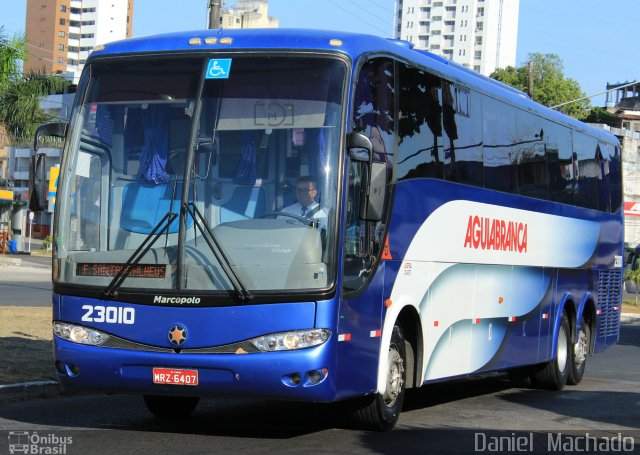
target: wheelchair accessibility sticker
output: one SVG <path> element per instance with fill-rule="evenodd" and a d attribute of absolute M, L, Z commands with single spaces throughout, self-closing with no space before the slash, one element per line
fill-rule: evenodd
<path fill-rule="evenodd" d="M 208 66 L 206 72 L 206 79 L 225 79 L 229 78 L 230 70 L 232 59 L 209 59 Z"/>

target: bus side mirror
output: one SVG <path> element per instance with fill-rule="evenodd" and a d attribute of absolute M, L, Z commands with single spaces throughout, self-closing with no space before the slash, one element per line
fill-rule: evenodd
<path fill-rule="evenodd" d="M 380 163 L 374 162 L 369 164 L 368 178 L 363 186 L 363 194 L 361 198 L 360 218 L 369 221 L 381 221 L 384 213 L 384 205 L 386 197 L 387 177 L 387 167 L 385 163 Z"/>
<path fill-rule="evenodd" d="M 66 122 L 54 122 L 44 124 L 38 127 L 35 134 L 34 143 L 33 147 L 35 152 L 37 152 L 41 145 L 40 137 L 47 136 L 51 136 L 60 138 L 65 139 L 68 123 Z"/>
<path fill-rule="evenodd" d="M 347 148 L 349 152 L 349 156 L 352 161 L 369 163 L 371 160 L 373 147 L 369 138 L 361 133 L 353 131 L 349 134 Z"/>
<path fill-rule="evenodd" d="M 30 193 L 29 198 L 29 211 L 36 212 L 45 210 L 47 201 L 46 197 L 48 188 L 47 189 L 46 174 L 47 169 L 46 164 L 46 154 L 42 153 L 37 153 L 31 156 L 29 175 L 29 189 Z"/>

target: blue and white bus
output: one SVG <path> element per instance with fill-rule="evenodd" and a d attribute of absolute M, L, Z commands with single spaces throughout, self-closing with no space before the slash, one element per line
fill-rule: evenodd
<path fill-rule="evenodd" d="M 58 189 L 53 250 L 53 319 L 55 364 L 60 382 L 67 388 L 143 395 L 150 411 L 159 416 L 191 414 L 201 396 L 249 396 L 313 402 L 347 401 L 357 423 L 367 428 L 386 430 L 396 424 L 406 390 L 436 381 L 502 371 L 531 379 L 534 386 L 556 389 L 581 382 L 587 357 L 618 341 L 623 258 L 623 226 L 620 146 L 613 136 L 534 103 L 523 93 L 403 42 L 358 34 L 301 30 L 209 30 L 132 39 L 108 44 L 92 52 L 80 80 L 70 124 L 43 125 L 35 137 L 55 134 L 66 137 Z M 43 207 L 44 158 L 35 155 L 31 208 Z M 316 208 L 313 214 L 293 213 L 287 208 L 302 204 L 299 193 L 310 195 Z"/>

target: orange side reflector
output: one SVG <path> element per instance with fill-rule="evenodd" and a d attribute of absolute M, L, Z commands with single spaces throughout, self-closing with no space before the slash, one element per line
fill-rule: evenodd
<path fill-rule="evenodd" d="M 385 299 L 385 306 L 386 308 L 390 308 L 391 304 L 392 306 L 392 301 L 391 299 L 387 299 L 386 301 Z"/>
<path fill-rule="evenodd" d="M 386 237 L 384 246 L 381 258 L 383 260 L 391 260 L 393 259 L 391 255 L 389 246 L 388 235 Z"/>

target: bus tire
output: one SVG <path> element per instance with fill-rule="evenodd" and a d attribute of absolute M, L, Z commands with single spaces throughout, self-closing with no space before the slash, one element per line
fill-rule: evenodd
<path fill-rule="evenodd" d="M 591 330 L 585 318 L 583 316 L 581 320 L 577 343 L 573 345 L 571 351 L 572 355 L 567 384 L 572 385 L 576 385 L 580 383 L 584 375 L 585 367 L 591 341 Z"/>
<path fill-rule="evenodd" d="M 157 417 L 164 418 L 182 418 L 190 416 L 195 409 L 199 401 L 199 397 L 183 397 L 169 396 L 143 395 L 144 401 L 149 411 Z"/>
<path fill-rule="evenodd" d="M 565 386 L 571 368 L 572 358 L 571 326 L 566 312 L 563 311 L 557 338 L 557 346 L 555 355 L 550 361 L 543 365 L 531 375 L 531 381 L 534 387 L 555 390 L 561 390 Z"/>
<path fill-rule="evenodd" d="M 401 327 L 396 324 L 393 329 L 388 355 L 388 367 L 386 380 L 387 382 L 385 394 L 377 393 L 355 400 L 352 414 L 353 422 L 358 428 L 377 431 L 388 431 L 396 424 L 400 414 L 405 394 L 406 374 L 406 358 L 405 341 Z"/>

